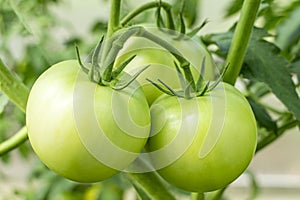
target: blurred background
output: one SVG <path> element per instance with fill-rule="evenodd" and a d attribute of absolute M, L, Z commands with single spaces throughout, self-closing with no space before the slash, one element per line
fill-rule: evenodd
<path fill-rule="evenodd" d="M 29 1 L 21 0 L 0 0 L 0 56 L 20 77 L 30 88 L 37 76 L 53 63 L 70 58 L 75 58 L 74 43 L 78 44 L 83 54 L 90 51 L 105 30 L 109 11 L 109 0 L 87 0 L 83 1 L 67 0 L 33 0 Z M 135 199 L 134 193 L 127 182 L 120 175 L 102 183 L 91 185 L 82 185 L 71 182 L 57 176 L 43 166 L 32 152 L 28 141 L 19 148 L 0 158 L 0 200 L 26 199 L 120 199 L 121 195 L 125 199 Z M 255 199 L 262 200 L 300 200 L 300 140 L 299 129 L 295 128 L 286 133 L 279 139 L 257 154 L 250 165 L 249 170 L 233 183 L 225 193 L 225 199 L 232 200 L 247 200 L 252 194 L 257 194 Z M 238 13 L 229 17 L 225 17 L 225 13 L 232 1 L 228 0 L 202 0 L 199 6 L 197 20 L 200 24 L 206 17 L 210 21 L 199 34 L 206 34 L 227 31 L 238 18 Z M 24 115 L 0 93 L 0 142 L 14 133 L 24 125 Z M 128 11 L 145 1 L 124 0 L 124 12 Z M 271 95 L 264 100 L 270 104 L 280 107 L 281 103 Z M 287 0 L 274 0 L 281 8 L 287 6 L 293 1 Z M 151 19 L 152 15 L 150 12 L 144 19 Z M 299 8 L 296 14 L 300 17 Z M 184 195 L 180 198 L 185 199 Z"/>

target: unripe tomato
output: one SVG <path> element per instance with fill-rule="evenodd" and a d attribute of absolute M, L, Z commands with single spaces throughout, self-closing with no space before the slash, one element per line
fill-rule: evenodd
<path fill-rule="evenodd" d="M 112 176 L 129 165 L 138 155 L 143 148 L 145 144 L 150 131 L 150 116 L 148 104 L 140 87 L 136 82 L 122 90 L 116 91 L 109 87 L 96 84 L 88 80 L 87 76 L 81 69 L 76 60 L 68 60 L 56 64 L 51 67 L 40 76 L 34 84 L 29 96 L 26 112 L 26 120 L 29 139 L 34 150 L 40 159 L 51 169 L 60 175 L 72 180 L 80 182 L 94 182 L 103 180 Z"/>
<path fill-rule="evenodd" d="M 151 153 L 151 157 L 154 167 L 163 178 L 171 184 L 186 191 L 195 192 L 206 192 L 216 190 L 224 187 L 236 179 L 248 166 L 254 154 L 256 147 L 257 133 L 256 122 L 250 106 L 247 101 L 241 93 L 231 85 L 224 83 L 220 83 L 217 87 L 203 96 L 191 99 L 187 99 L 164 95 L 158 98 L 151 106 L 151 136 L 147 145 L 147 150 Z"/>

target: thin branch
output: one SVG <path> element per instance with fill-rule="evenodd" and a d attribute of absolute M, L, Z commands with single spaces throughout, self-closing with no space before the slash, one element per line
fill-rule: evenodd
<path fill-rule="evenodd" d="M 247 48 L 252 32 L 253 27 L 256 17 L 258 9 L 260 5 L 261 0 L 245 0 L 242 8 L 241 15 L 234 34 L 232 42 L 227 59 L 227 64 L 230 64 L 229 68 L 226 72 L 223 80 L 228 83 L 234 85 L 237 78 L 240 72 Z"/>
<path fill-rule="evenodd" d="M 26 126 L 25 126 L 22 128 L 15 134 L 8 139 L 0 143 L 0 156 L 1 156 L 7 153 L 16 148 L 22 144 L 28 139 L 27 130 Z"/>

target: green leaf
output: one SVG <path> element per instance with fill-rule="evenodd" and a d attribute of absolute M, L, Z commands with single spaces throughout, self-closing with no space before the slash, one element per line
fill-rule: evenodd
<path fill-rule="evenodd" d="M 268 30 L 273 30 L 280 26 L 280 24 L 284 23 L 290 16 L 293 11 L 294 10 L 298 8 L 300 4 L 300 1 L 296 0 L 297 1 L 292 1 L 288 4 L 283 3 L 279 1 L 269 0 L 263 0 L 259 10 L 258 17 L 261 17 L 263 20 L 262 25 Z"/>
<path fill-rule="evenodd" d="M 289 48 L 292 44 L 293 45 L 299 40 L 300 36 L 300 7 L 296 7 L 296 9 L 291 12 L 288 18 L 286 18 L 284 22 L 279 25 L 277 29 L 277 33 L 276 42 L 280 48 L 285 49 Z"/>
<path fill-rule="evenodd" d="M 289 63 L 283 57 L 279 55 L 280 51 L 275 45 L 264 40 L 252 40 L 249 45 L 245 59 L 245 64 L 244 68 L 242 72 L 245 76 L 266 83 L 272 91 L 281 101 L 295 116 L 300 121 L 300 101 L 299 97 L 296 92 L 296 88 L 292 80 L 291 76 L 287 67 Z"/>
<path fill-rule="evenodd" d="M 213 34 L 207 35 L 201 38 L 202 42 L 204 42 L 207 46 L 211 44 L 214 44 L 218 46 L 218 49 L 214 52 L 225 59 L 226 57 L 230 47 L 233 35 L 234 29 L 235 31 L 236 24 L 228 30 L 228 31 L 223 33 Z"/>
<path fill-rule="evenodd" d="M 91 29 L 91 32 L 97 35 L 99 35 L 99 33 L 105 33 L 107 29 L 107 22 L 103 21 L 96 21 L 92 26 L 90 29 Z"/>
<path fill-rule="evenodd" d="M 201 38 L 202 41 L 207 45 L 214 44 L 218 46 L 218 48 L 215 52 L 215 53 L 224 58 L 226 58 L 227 54 L 229 51 L 229 50 L 234 32 L 236 27 L 236 24 L 234 24 L 228 31 L 223 33 L 213 34 L 207 35 Z M 260 40 L 260 39 L 265 37 L 269 37 L 271 35 L 264 29 L 254 28 L 250 43 L 254 40 Z"/>
<path fill-rule="evenodd" d="M 276 132 L 277 126 L 275 121 L 273 120 L 272 119 L 264 107 L 249 97 L 247 99 L 250 104 L 253 111 L 256 119 L 258 123 L 261 127 L 265 127 L 268 131 L 269 130 Z"/>
<path fill-rule="evenodd" d="M 8 104 L 9 100 L 7 96 L 5 95 L 0 91 L 0 115 L 2 113 L 6 105 Z"/>
<path fill-rule="evenodd" d="M 9 3 L 11 7 L 12 10 L 14 11 L 20 22 L 23 26 L 27 32 L 33 35 L 32 29 L 31 28 L 28 23 L 28 22 L 25 18 L 24 14 L 20 11 L 16 4 L 15 0 L 10 0 Z"/>
<path fill-rule="evenodd" d="M 6 65 L 2 62 L 1 57 L 0 59 L 0 90 L 10 98 L 10 100 L 14 103 L 23 111 L 25 111 L 26 107 L 26 102 L 28 98 L 29 92 L 28 88 L 24 85 L 14 73 L 10 71 Z"/>
<path fill-rule="evenodd" d="M 264 38 L 270 36 L 266 30 L 259 28 L 254 28 L 244 61 L 244 65 L 241 73 L 247 78 L 265 83 L 277 97 L 286 107 L 290 112 L 292 112 L 297 119 L 300 120 L 300 100 L 298 95 L 296 91 L 296 87 L 292 80 L 290 72 L 288 68 L 288 61 L 284 57 L 280 55 L 280 49 L 274 44 L 266 41 Z M 225 58 L 228 52 L 231 42 L 233 34 L 234 28 L 225 33 L 217 34 L 210 35 L 202 39 L 204 42 L 210 44 L 216 44 L 219 48 L 216 53 L 224 57 Z"/>
<path fill-rule="evenodd" d="M 300 59 L 298 60 L 297 60 L 292 63 L 291 62 L 290 70 L 291 72 L 296 74 L 297 75 L 298 83 L 300 82 Z"/>
<path fill-rule="evenodd" d="M 230 4 L 228 4 L 228 6 L 225 11 L 226 15 L 225 13 L 225 17 L 229 17 L 237 13 L 241 10 L 244 0 L 232 0 Z"/>

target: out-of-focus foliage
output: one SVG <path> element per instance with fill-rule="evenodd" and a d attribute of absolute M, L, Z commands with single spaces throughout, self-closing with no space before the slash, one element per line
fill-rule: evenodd
<path fill-rule="evenodd" d="M 45 200 L 43 199 L 52 200 L 108 200 L 123 200 L 124 192 L 129 186 L 128 182 L 120 175 L 112 178 L 106 181 L 100 183 L 90 184 L 79 184 L 63 178 L 57 175 L 53 172 L 49 170 L 41 163 L 37 162 L 28 179 L 29 187 L 25 190 L 15 189 L 16 196 L 20 197 L 27 200 Z"/>

